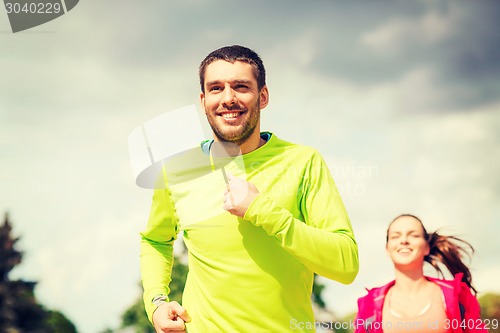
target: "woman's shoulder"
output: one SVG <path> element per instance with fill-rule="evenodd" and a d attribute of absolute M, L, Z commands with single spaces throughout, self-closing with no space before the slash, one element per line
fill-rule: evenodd
<path fill-rule="evenodd" d="M 394 285 L 395 281 L 394 280 L 382 286 L 370 288 L 366 288 L 367 292 L 368 293 L 364 296 L 360 297 L 359 300 L 363 299 L 367 300 L 368 299 L 376 301 L 380 298 L 383 298 L 389 289 Z"/>
<path fill-rule="evenodd" d="M 426 276 L 426 278 L 430 281 L 435 283 L 438 285 L 445 291 L 448 289 L 453 290 L 459 291 L 460 290 L 465 286 L 468 288 L 466 283 L 462 281 L 463 273 L 457 273 L 454 277 L 453 279 L 446 279 L 430 277 Z"/>
<path fill-rule="evenodd" d="M 382 286 L 373 288 L 367 288 L 367 294 L 359 298 L 357 302 L 358 304 L 358 311 L 357 318 L 365 320 L 371 317 L 378 312 L 376 311 L 381 309 L 383 305 L 385 296 L 390 288 L 394 285 L 394 280 Z"/>

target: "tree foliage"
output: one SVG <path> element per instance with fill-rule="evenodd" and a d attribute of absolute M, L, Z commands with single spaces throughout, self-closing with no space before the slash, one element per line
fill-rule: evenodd
<path fill-rule="evenodd" d="M 47 310 L 41 305 L 37 301 L 33 292 L 37 282 L 18 280 L 9 280 L 9 274 L 13 268 L 20 264 L 22 259 L 22 252 L 16 248 L 16 244 L 20 238 L 12 238 L 12 227 L 7 214 L 5 214 L 4 223 L 0 227 L 0 333 L 76 333 L 77 331 L 74 325 L 60 312 Z"/>
<path fill-rule="evenodd" d="M 486 293 L 478 298 L 481 308 L 481 316 L 486 324 L 489 324 L 489 333 L 500 333 L 500 294 L 490 293 Z M 494 320 L 496 320 L 496 325 L 494 325 Z"/>
<path fill-rule="evenodd" d="M 323 290 L 324 292 L 325 285 L 321 284 L 318 280 L 318 275 L 314 274 L 314 281 L 312 293 L 312 300 L 320 309 L 324 309 L 326 308 L 326 304 L 322 296 Z"/>
<path fill-rule="evenodd" d="M 121 328 L 132 328 L 134 333 L 155 333 L 154 329 L 150 322 L 146 314 L 142 297 L 139 297 L 124 313 L 122 316 L 122 321 Z M 188 267 L 180 259 L 180 258 L 175 257 L 172 272 L 172 280 L 169 285 L 170 289 L 169 297 L 171 301 L 176 301 L 181 303 L 182 298 L 182 294 L 186 280 L 188 271 Z"/>
<path fill-rule="evenodd" d="M 155 333 L 155 331 L 148 319 L 145 312 L 142 297 L 139 297 L 133 305 L 126 310 L 122 316 L 122 328 L 133 328 L 133 331 L 137 333 Z"/>

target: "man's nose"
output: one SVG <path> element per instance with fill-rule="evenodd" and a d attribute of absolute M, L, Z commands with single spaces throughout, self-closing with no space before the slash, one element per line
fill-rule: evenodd
<path fill-rule="evenodd" d="M 226 86 L 226 87 L 224 90 L 222 98 L 222 103 L 226 105 L 234 105 L 236 102 L 236 96 L 234 91 L 230 86 Z"/>

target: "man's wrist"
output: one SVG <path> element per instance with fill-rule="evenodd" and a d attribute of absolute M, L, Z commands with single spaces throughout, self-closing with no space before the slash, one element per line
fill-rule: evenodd
<path fill-rule="evenodd" d="M 167 303 L 168 301 L 168 297 L 166 295 L 160 294 L 158 295 L 157 295 L 153 298 L 152 303 L 155 307 L 157 307 L 164 303 Z"/>

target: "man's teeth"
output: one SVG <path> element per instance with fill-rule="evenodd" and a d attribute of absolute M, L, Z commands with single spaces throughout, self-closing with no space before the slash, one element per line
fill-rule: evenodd
<path fill-rule="evenodd" d="M 234 112 L 236 113 L 226 113 L 222 114 L 222 117 L 226 119 L 235 118 L 238 116 L 239 116 L 239 112 Z"/>
<path fill-rule="evenodd" d="M 412 251 L 409 249 L 402 249 L 398 252 L 403 253 L 409 253 Z"/>

